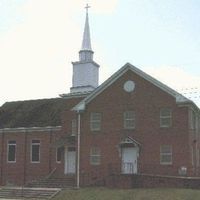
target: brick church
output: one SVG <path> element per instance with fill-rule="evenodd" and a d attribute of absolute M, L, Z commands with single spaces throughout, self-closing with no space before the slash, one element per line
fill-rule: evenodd
<path fill-rule="evenodd" d="M 86 19 L 81 50 L 79 52 L 79 61 L 73 63 L 73 69 L 72 86 L 69 93 L 62 95 L 58 98 L 34 100 L 11 102 L 6 102 L 0 109 L 0 185 L 26 185 L 34 181 L 49 177 L 73 177 L 75 182 L 78 187 L 105 180 L 111 174 L 144 174 L 174 176 L 200 176 L 200 110 L 195 103 L 129 63 L 126 64 L 99 86 L 98 83 L 100 66 L 93 59 L 93 52 L 91 45 L 88 12 L 86 12 Z"/>

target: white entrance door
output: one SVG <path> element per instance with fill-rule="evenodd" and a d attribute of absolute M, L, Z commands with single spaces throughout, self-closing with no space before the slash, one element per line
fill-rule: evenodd
<path fill-rule="evenodd" d="M 122 148 L 122 173 L 125 174 L 134 174 L 132 173 L 136 174 L 137 172 L 137 148 L 129 147 L 125 148 Z"/>
<path fill-rule="evenodd" d="M 70 148 L 65 148 L 65 174 L 75 174 L 76 168 L 76 153 L 74 148 L 72 148 L 68 147 Z"/>

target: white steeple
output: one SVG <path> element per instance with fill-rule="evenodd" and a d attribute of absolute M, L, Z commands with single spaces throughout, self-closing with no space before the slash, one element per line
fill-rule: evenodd
<path fill-rule="evenodd" d="M 90 6 L 88 6 L 88 3 L 85 8 L 86 8 L 86 17 L 84 30 L 82 44 L 81 50 L 79 52 L 79 60 L 82 61 L 86 61 L 93 60 L 93 54 L 94 52 L 92 51 L 91 44 L 90 34 L 89 21 L 88 12 L 88 8 L 90 8 Z"/>
<path fill-rule="evenodd" d="M 84 31 L 81 50 L 79 52 L 79 61 L 77 62 L 72 62 L 73 66 L 73 70 L 72 87 L 70 88 L 70 92 L 73 93 L 78 93 L 89 92 L 93 90 L 97 87 L 98 87 L 99 73 L 99 65 L 93 61 L 93 56 L 94 52 L 93 52 L 91 47 L 90 30 L 89 23 L 88 8 L 90 8 L 87 3 L 86 7 L 86 15 Z"/>

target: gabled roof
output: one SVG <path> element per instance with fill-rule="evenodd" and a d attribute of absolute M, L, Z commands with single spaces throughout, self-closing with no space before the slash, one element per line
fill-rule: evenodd
<path fill-rule="evenodd" d="M 81 98 L 63 99 L 65 98 L 55 98 L 51 99 L 47 99 L 31 100 L 25 101 L 9 102 L 5 103 L 1 108 L 0 106 L 0 129 L 4 128 L 34 127 L 61 126 L 61 122 L 62 112 L 65 110 L 71 110 L 71 108 L 81 101 Z"/>
<path fill-rule="evenodd" d="M 181 94 L 167 86 L 141 70 L 137 68 L 129 63 L 127 63 L 120 69 L 116 72 L 109 78 L 104 82 L 89 95 L 73 108 L 72 110 L 77 111 L 79 111 L 84 110 L 86 105 L 93 99 L 108 87 L 113 83 L 120 77 L 128 71 L 130 70 L 141 77 L 148 81 L 162 90 L 175 98 L 177 103 L 191 103 L 195 104 L 193 102 Z"/>

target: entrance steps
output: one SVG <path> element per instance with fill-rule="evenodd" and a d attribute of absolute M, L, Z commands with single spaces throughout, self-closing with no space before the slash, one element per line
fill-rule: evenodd
<path fill-rule="evenodd" d="M 45 200 L 53 198 L 60 190 L 61 189 L 50 188 L 52 189 L 44 188 L 32 188 L 14 187 L 4 187 L 0 189 L 0 200 L 3 199 L 21 199 L 38 200 Z"/>
<path fill-rule="evenodd" d="M 75 180 L 75 176 L 73 175 L 64 175 L 61 177 L 56 177 L 54 176 L 47 178 L 35 181 L 32 182 L 27 185 L 28 187 L 37 188 L 68 188 L 75 187 L 76 182 Z"/>

